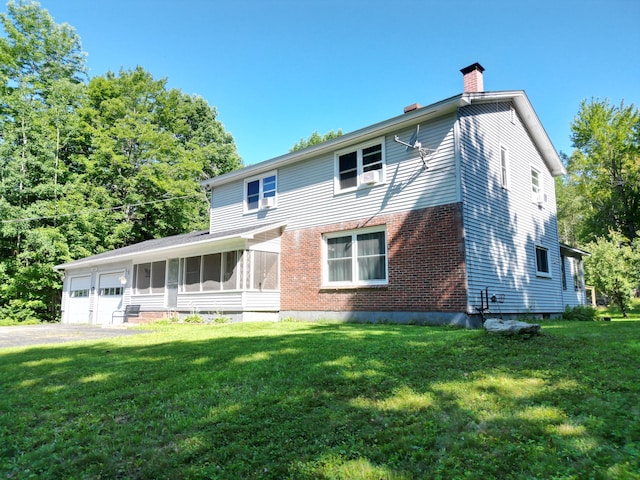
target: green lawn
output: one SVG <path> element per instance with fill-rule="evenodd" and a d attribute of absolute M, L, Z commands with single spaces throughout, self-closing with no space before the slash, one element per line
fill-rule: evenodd
<path fill-rule="evenodd" d="M 0 350 L 0 478 L 89 479 L 93 478 L 180 479 L 214 478 L 237 479 L 392 479 L 441 478 L 640 479 L 640 320 L 605 322 L 543 322 L 543 334 L 527 340 L 489 336 L 485 332 L 435 327 L 282 322 L 274 324 L 158 325 L 148 334 L 102 342 L 65 344 L 46 347 Z"/>

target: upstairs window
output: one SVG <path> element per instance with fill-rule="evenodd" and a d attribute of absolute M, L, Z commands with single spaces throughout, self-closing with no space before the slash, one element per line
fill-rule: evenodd
<path fill-rule="evenodd" d="M 536 262 L 536 275 L 543 277 L 551 277 L 550 265 L 549 264 L 548 249 L 540 246 L 535 246 Z"/>
<path fill-rule="evenodd" d="M 385 158 L 384 139 L 380 138 L 358 147 L 336 153 L 335 160 L 335 192 L 347 191 L 384 182 Z"/>
<path fill-rule="evenodd" d="M 532 203 L 540 203 L 544 202 L 544 194 L 542 178 L 540 171 L 533 167 L 531 167 L 531 187 Z"/>
<path fill-rule="evenodd" d="M 263 176 L 251 178 L 245 182 L 245 212 L 255 211 L 272 208 L 276 207 L 277 179 L 277 175 L 274 171 Z"/>
<path fill-rule="evenodd" d="M 500 184 L 503 189 L 508 189 L 509 183 L 509 159 L 508 152 L 507 148 L 502 146 L 500 149 Z"/>

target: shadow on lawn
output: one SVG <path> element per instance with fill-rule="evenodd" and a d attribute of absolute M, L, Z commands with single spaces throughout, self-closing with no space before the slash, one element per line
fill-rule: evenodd
<path fill-rule="evenodd" d="M 638 466 L 638 390 L 628 373 L 630 347 L 623 345 L 610 361 L 607 374 L 599 374 L 583 342 L 570 337 L 544 335 L 527 341 L 490 337 L 481 332 L 420 327 L 329 324 L 292 324 L 280 335 L 235 336 L 193 341 L 178 341 L 139 347 L 109 343 L 34 349 L 0 355 L 3 370 L 1 411 L 13 413 L 11 422 L 5 414 L 0 423 L 1 474 L 20 477 L 25 471 L 49 477 L 176 478 L 410 478 L 471 475 L 477 477 L 544 477 L 595 472 L 606 478 L 609 473 Z"/>

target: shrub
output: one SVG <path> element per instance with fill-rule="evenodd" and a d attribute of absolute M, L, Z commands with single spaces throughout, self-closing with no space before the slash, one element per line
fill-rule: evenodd
<path fill-rule="evenodd" d="M 204 321 L 203 317 L 195 313 L 185 316 L 184 321 L 186 323 L 204 323 Z"/>
<path fill-rule="evenodd" d="M 579 321 L 594 321 L 597 317 L 598 313 L 596 309 L 592 307 L 587 305 L 583 305 L 572 307 L 567 305 L 563 314 L 562 317 L 563 320 Z"/>

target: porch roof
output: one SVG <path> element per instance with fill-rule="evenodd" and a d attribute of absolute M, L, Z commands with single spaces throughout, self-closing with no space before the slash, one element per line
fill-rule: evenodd
<path fill-rule="evenodd" d="M 54 270 L 63 270 L 71 268 L 86 267 L 105 264 L 117 261 L 127 260 L 139 255 L 164 251 L 182 247 L 208 243 L 215 243 L 228 240 L 239 239 L 251 239 L 259 234 L 279 229 L 284 230 L 286 223 L 279 222 L 230 230 L 211 232 L 207 230 L 149 240 L 117 249 L 58 265 L 54 266 Z"/>

